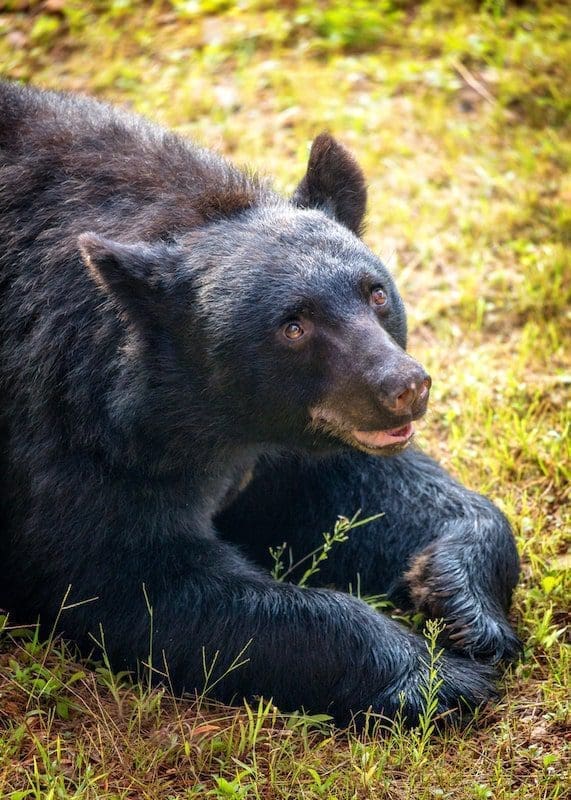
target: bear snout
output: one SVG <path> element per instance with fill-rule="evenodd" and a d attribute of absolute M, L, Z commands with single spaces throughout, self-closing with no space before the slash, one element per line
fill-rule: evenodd
<path fill-rule="evenodd" d="M 413 415 L 423 409 L 422 414 L 426 408 L 432 381 L 430 376 L 425 373 L 412 378 L 408 377 L 402 379 L 399 375 L 399 380 L 395 388 L 381 393 L 381 403 L 390 411 L 398 415 Z"/>

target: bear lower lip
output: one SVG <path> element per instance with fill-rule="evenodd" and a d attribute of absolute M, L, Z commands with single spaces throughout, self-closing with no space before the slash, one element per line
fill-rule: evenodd
<path fill-rule="evenodd" d="M 356 441 L 365 446 L 375 448 L 379 448 L 386 447 L 408 441 L 412 436 L 415 430 L 411 422 L 406 425 L 398 428 L 382 431 L 352 431 L 352 435 Z"/>

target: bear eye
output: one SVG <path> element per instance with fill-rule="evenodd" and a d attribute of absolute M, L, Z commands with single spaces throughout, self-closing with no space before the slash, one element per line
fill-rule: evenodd
<path fill-rule="evenodd" d="M 376 286 L 371 289 L 371 297 L 373 304 L 379 307 L 385 306 L 388 301 L 388 297 L 384 290 L 380 286 Z"/>
<path fill-rule="evenodd" d="M 305 333 L 304 329 L 300 323 L 296 321 L 294 321 L 285 325 L 283 332 L 286 337 L 290 340 L 298 340 L 303 337 Z"/>

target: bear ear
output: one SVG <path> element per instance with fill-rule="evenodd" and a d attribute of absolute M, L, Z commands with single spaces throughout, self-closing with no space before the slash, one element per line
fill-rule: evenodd
<path fill-rule="evenodd" d="M 173 317 L 176 309 L 175 289 L 176 269 L 182 259 L 180 248 L 162 243 L 148 244 L 144 243 L 126 244 L 105 238 L 95 233 L 87 232 L 79 236 L 78 243 L 82 257 L 93 279 L 117 304 L 130 319 L 147 325 L 153 322 L 164 324 Z"/>
<path fill-rule="evenodd" d="M 367 192 L 364 174 L 352 155 L 328 133 L 322 133 L 313 142 L 310 153 L 307 172 L 294 193 L 291 201 L 300 208 L 317 208 L 331 215 L 357 235 L 361 235 L 367 200 Z"/>

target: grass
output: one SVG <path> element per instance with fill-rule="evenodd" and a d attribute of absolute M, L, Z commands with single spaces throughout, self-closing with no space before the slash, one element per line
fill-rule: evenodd
<path fill-rule="evenodd" d="M 524 564 L 512 618 L 525 643 L 525 660 L 506 674 L 504 698 L 467 730 L 432 737 L 430 715 L 418 731 L 387 736 L 332 732 L 322 718 L 284 717 L 267 701 L 236 710 L 206 704 L 202 698 L 174 699 L 167 691 L 136 684 L 98 664 L 82 663 L 61 641 L 42 643 L 29 631 L 0 631 L 0 796 L 12 800 L 240 798 L 302 798 L 308 800 L 473 798 L 557 800 L 566 796 L 569 761 L 569 542 L 571 289 L 570 70 L 569 18 L 564 2 L 357 0 L 310 3 L 303 0 L 178 0 L 137 3 L 132 0 L 8 0 L 0 5 L 0 62 L 3 75 L 51 87 L 83 91 L 128 106 L 272 175 L 288 193 L 301 176 L 310 138 L 327 127 L 356 153 L 369 178 L 370 208 L 367 241 L 393 268 L 411 313 L 411 349 L 435 377 L 431 412 L 421 433 L 421 444 L 471 487 L 491 494 L 512 520 Z"/>

